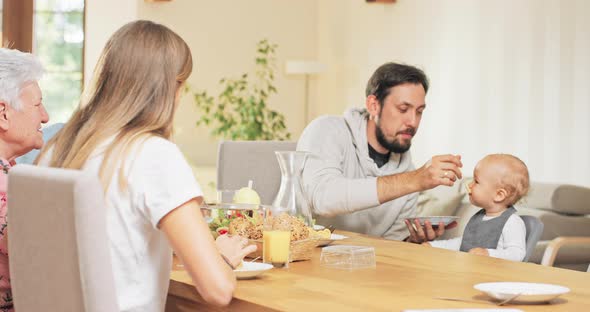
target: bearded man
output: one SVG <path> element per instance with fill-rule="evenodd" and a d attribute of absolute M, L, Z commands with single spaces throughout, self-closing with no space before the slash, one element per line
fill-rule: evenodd
<path fill-rule="evenodd" d="M 429 85 L 428 79 L 422 70 L 412 66 L 387 62 L 375 71 L 367 84 L 365 109 L 354 108 L 347 110 L 343 116 L 321 116 L 307 125 L 298 142 L 297 150 L 311 152 L 303 172 L 303 183 L 305 192 L 318 224 L 329 225 L 339 229 L 397 240 L 405 240 L 416 243 L 434 239 L 444 233 L 445 227 L 441 222 L 435 230 L 428 221 L 422 227 L 417 219 L 411 223 L 405 219 L 416 215 L 416 205 L 418 192 L 442 185 L 452 186 L 461 176 L 461 160 L 459 155 L 441 155 L 432 157 L 427 163 L 418 169 L 413 166 L 410 153 L 411 141 L 418 129 L 426 106 L 425 98 Z M 457 225 L 453 222 L 447 229 Z"/>

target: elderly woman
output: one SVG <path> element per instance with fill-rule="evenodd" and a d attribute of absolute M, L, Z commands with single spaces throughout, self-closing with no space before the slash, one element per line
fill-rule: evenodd
<path fill-rule="evenodd" d="M 42 103 L 42 94 L 37 82 L 43 74 L 43 69 L 40 63 L 33 55 L 15 50 L 0 48 L 0 170 L 0 311 L 9 311 L 13 309 L 8 263 L 6 228 L 7 224 L 6 220 L 7 204 L 6 192 L 7 188 L 7 175 L 9 170 L 14 163 L 15 158 L 35 149 L 40 149 L 43 145 L 43 139 L 41 125 L 48 122 L 49 117 Z"/>

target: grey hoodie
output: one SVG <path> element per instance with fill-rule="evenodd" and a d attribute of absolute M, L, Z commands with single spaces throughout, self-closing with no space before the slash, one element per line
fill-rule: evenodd
<path fill-rule="evenodd" d="M 369 156 L 366 132 L 368 116 L 366 109 L 350 109 L 341 116 L 325 116 L 317 118 L 306 127 L 298 142 L 297 150 L 311 152 L 303 172 L 304 189 L 315 214 L 317 224 L 332 226 L 338 229 L 379 236 L 389 239 L 401 240 L 409 236 L 404 222 L 405 217 L 415 216 L 417 193 L 410 194 L 379 205 L 377 190 L 377 177 L 405 172 L 414 170 L 409 151 L 402 154 L 392 154 L 388 163 L 379 168 Z"/>

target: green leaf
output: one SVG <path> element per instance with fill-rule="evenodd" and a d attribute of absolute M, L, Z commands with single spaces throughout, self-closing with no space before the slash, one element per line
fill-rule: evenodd
<path fill-rule="evenodd" d="M 205 125 L 211 127 L 211 134 L 216 137 L 246 140 L 280 140 L 289 139 L 290 135 L 284 123 L 284 115 L 268 108 L 268 101 L 271 94 L 278 92 L 272 83 L 275 77 L 274 73 L 277 67 L 275 53 L 277 45 L 270 43 L 266 38 L 257 43 L 255 62 L 255 75 L 251 76 L 246 72 L 237 78 L 225 77 L 219 80 L 221 91 L 217 97 L 209 96 L 207 91 L 193 91 L 189 85 L 186 86 L 186 92 L 192 93 L 195 104 L 201 114 L 196 122 L 197 126 Z"/>

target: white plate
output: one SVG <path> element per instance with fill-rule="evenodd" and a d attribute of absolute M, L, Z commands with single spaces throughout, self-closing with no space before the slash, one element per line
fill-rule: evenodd
<path fill-rule="evenodd" d="M 520 294 L 513 302 L 522 302 L 531 303 L 546 302 L 570 291 L 570 289 L 566 287 L 557 285 L 549 284 L 514 282 L 495 282 L 493 283 L 483 283 L 474 285 L 474 288 L 485 293 L 494 298 L 500 300 L 505 300 L 515 295 Z"/>
<path fill-rule="evenodd" d="M 462 309 L 464 308 L 459 308 L 457 309 L 428 309 L 404 310 L 401 312 L 523 312 L 523 310 L 519 309 L 494 308 L 470 308 Z"/>
<path fill-rule="evenodd" d="M 418 219 L 420 220 L 420 224 L 423 225 L 426 220 L 430 221 L 433 226 L 437 226 L 440 222 L 443 222 L 445 226 L 458 219 L 460 218 L 457 216 L 435 216 L 421 217 L 415 216 L 417 217 L 413 217 L 405 218 L 408 220 L 412 222 L 412 224 L 414 219 Z"/>
<path fill-rule="evenodd" d="M 330 239 L 323 239 L 319 241 L 318 247 L 323 247 L 328 245 L 335 241 L 340 240 L 342 240 L 348 238 L 348 237 L 343 235 L 337 234 L 332 233 Z"/>
<path fill-rule="evenodd" d="M 313 228 L 315 231 L 319 231 L 325 229 L 325 226 L 321 225 L 319 225 L 315 224 L 313 227 Z"/>
<path fill-rule="evenodd" d="M 244 262 L 241 268 L 234 270 L 235 276 L 236 274 L 237 279 L 250 279 L 255 277 L 263 273 L 268 270 L 273 268 L 272 264 L 265 263 L 251 262 Z"/>

